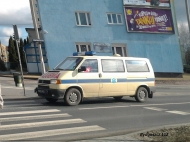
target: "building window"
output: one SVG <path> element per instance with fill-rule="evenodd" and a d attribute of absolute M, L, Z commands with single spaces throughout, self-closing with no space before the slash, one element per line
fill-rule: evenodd
<path fill-rule="evenodd" d="M 76 22 L 78 26 L 91 26 L 91 20 L 90 13 L 88 12 L 75 12 Z"/>
<path fill-rule="evenodd" d="M 107 18 L 108 24 L 123 24 L 122 17 L 122 15 L 121 14 L 111 13 L 107 13 Z"/>
<path fill-rule="evenodd" d="M 80 52 L 91 51 L 91 48 L 90 43 L 78 43 L 77 42 L 76 47 L 77 52 Z"/>
<path fill-rule="evenodd" d="M 112 47 L 113 56 L 114 54 L 118 54 L 124 57 L 126 57 L 126 47 L 121 47 L 115 46 L 117 47 Z"/>

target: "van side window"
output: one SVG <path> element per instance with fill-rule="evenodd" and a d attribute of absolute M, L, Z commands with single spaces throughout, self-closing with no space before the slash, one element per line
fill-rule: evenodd
<path fill-rule="evenodd" d="M 127 60 L 125 61 L 126 63 L 126 67 L 128 72 L 149 72 L 149 69 L 147 64 L 146 61 L 131 60 Z"/>
<path fill-rule="evenodd" d="M 86 67 L 86 71 L 83 72 L 98 72 L 98 63 L 97 59 L 86 59 L 82 64 L 81 66 L 85 66 Z"/>
<path fill-rule="evenodd" d="M 103 59 L 101 60 L 102 64 L 102 71 L 105 72 L 125 72 L 123 61 L 123 60 L 108 59 Z"/>

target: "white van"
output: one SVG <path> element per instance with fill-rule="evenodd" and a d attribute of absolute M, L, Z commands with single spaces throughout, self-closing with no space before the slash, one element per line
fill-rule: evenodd
<path fill-rule="evenodd" d="M 35 90 L 40 97 L 46 98 L 47 101 L 52 102 L 56 102 L 60 98 L 64 98 L 65 103 L 69 105 L 78 105 L 84 98 L 95 97 L 112 97 L 117 100 L 122 99 L 123 96 L 128 96 L 135 97 L 136 101 L 141 102 L 145 102 L 148 98 L 152 98 L 155 91 L 155 78 L 153 69 L 150 63 L 149 59 L 143 58 L 126 57 L 112 56 L 94 56 L 96 52 L 90 51 L 90 52 L 79 53 L 77 52 L 72 54 L 74 56 L 68 57 L 54 68 L 54 70 L 47 72 L 40 77 L 38 81 L 38 86 Z"/>

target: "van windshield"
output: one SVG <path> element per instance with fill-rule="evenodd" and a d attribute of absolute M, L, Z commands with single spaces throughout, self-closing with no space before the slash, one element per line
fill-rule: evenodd
<path fill-rule="evenodd" d="M 72 71 L 75 70 L 75 69 L 79 64 L 82 60 L 84 58 L 80 57 L 69 57 L 67 58 L 56 67 L 55 66 L 54 70 L 68 70 Z"/>

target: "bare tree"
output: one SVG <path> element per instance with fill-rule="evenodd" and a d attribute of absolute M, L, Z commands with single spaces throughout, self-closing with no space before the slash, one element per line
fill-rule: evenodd
<path fill-rule="evenodd" d="M 180 43 L 182 55 L 184 65 L 185 64 L 190 64 L 190 34 L 188 28 L 189 27 L 185 24 L 183 23 L 179 23 L 181 24 L 178 24 L 179 33 Z"/>

